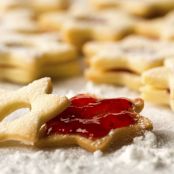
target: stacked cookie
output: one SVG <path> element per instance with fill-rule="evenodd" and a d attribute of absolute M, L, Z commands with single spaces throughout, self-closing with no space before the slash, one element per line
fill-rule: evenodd
<path fill-rule="evenodd" d="M 87 69 L 85 74 L 88 79 L 96 82 L 109 83 L 119 85 L 123 85 L 135 90 L 139 90 L 142 85 L 141 80 L 141 76 L 143 72 L 149 69 L 163 65 L 164 60 L 168 57 L 174 55 L 174 44 L 168 42 L 158 41 L 136 36 L 131 36 L 121 41 L 117 42 L 101 43 L 93 42 L 86 44 L 84 48 L 84 52 L 87 58 L 87 62 L 89 63 L 89 68 Z"/>
<path fill-rule="evenodd" d="M 174 73 L 174 59 L 172 58 L 170 59 L 166 59 L 164 65 L 164 66 L 159 67 L 151 69 L 152 70 L 147 71 L 143 74 L 142 78 L 144 85 L 141 90 L 142 92 L 142 97 L 146 100 L 157 104 L 164 105 L 170 105 L 173 110 L 174 110 L 174 81 L 173 77 Z"/>
<path fill-rule="evenodd" d="M 47 13 L 41 16 L 39 22 L 40 26 L 43 30 L 52 31 L 52 30 L 56 31 L 60 31 L 63 35 L 65 41 L 76 46 L 78 47 L 76 48 L 81 48 L 85 42 L 92 40 L 103 41 L 111 41 L 118 40 L 134 32 L 134 28 L 136 23 L 138 19 L 130 15 L 119 10 L 106 10 L 104 11 L 86 11 L 78 13 L 71 11 L 68 14 L 67 12 Z"/>
<path fill-rule="evenodd" d="M 9 0 L 1 4 L 0 13 L 0 33 L 2 37 L 0 39 L 0 69 L 1 71 L 0 78 L 14 82 L 21 83 L 27 83 L 43 76 L 50 76 L 54 78 L 59 78 L 70 77 L 80 74 L 81 67 L 79 63 L 79 57 L 84 57 L 83 59 L 87 68 L 84 70 L 85 78 L 95 83 L 104 83 L 125 86 L 142 93 L 143 98 L 156 103 L 165 104 L 169 104 L 172 99 L 171 80 L 167 77 L 172 75 L 173 71 L 168 70 L 168 64 L 174 64 L 171 60 L 167 63 L 174 55 L 174 44 L 173 42 L 174 34 L 172 26 L 174 19 L 174 0 L 144 0 L 140 1 L 134 0 L 89 0 L 33 0 L 29 1 L 21 0 Z M 167 79 L 164 86 L 156 86 L 156 81 L 158 78 L 153 79 L 151 74 L 156 74 L 162 78 L 161 81 Z M 162 102 L 158 102 L 157 93 L 162 90 L 165 100 Z M 166 69 L 165 77 L 158 69 Z"/>
<path fill-rule="evenodd" d="M 1 70 L 0 78 L 19 83 L 27 83 L 44 76 L 50 76 L 55 78 L 70 77 L 79 74 L 80 70 L 79 62 L 77 58 L 77 53 L 74 47 L 62 42 L 57 34 L 57 33 L 32 34 L 28 35 L 13 33 L 7 32 L 9 33 L 1 33 L 2 37 L 0 39 L 0 72 Z"/>
<path fill-rule="evenodd" d="M 37 20 L 39 8 L 36 4 L 40 2 L 38 1 L 29 2 L 21 0 L 22 1 L 12 0 L 14 1 L 9 1 L 3 4 L 2 10 L 0 10 L 0 32 L 1 36 L 0 41 L 0 79 L 6 80 L 18 83 L 28 83 L 32 81 L 41 77 L 48 76 L 59 79 L 74 76 L 79 74 L 80 72 L 79 56 L 74 46 L 64 42 L 62 39 L 61 34 L 56 32 L 45 32 L 39 28 Z M 45 7 L 47 2 L 41 4 Z M 60 8 L 62 7 L 58 2 Z"/>

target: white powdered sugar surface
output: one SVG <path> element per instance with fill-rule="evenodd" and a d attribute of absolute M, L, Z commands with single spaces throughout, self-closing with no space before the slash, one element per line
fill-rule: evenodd
<path fill-rule="evenodd" d="M 107 154 L 100 151 L 97 151 L 93 153 L 90 153 L 78 147 L 68 148 L 46 149 L 45 150 L 39 149 L 35 149 L 24 147 L 9 147 L 1 146 L 0 151 L 0 174 L 49 174 L 47 173 L 55 174 L 98 174 L 96 173 L 105 174 L 113 173 L 111 174 L 134 174 L 138 173 L 145 174 L 155 173 L 162 174 L 170 174 L 174 169 L 174 113 L 168 108 L 152 105 L 147 103 L 142 113 L 145 116 L 151 119 L 154 125 L 154 129 L 153 132 L 146 132 L 144 136 L 138 137 L 134 139 L 133 143 L 124 146 L 119 149 L 110 149 Z M 75 78 L 70 80 L 54 83 L 54 93 L 60 95 L 66 95 L 69 97 L 73 96 L 74 94 L 87 92 L 90 93 L 95 94 L 101 97 L 131 97 L 129 98 L 137 97 L 139 94 L 135 92 L 131 91 L 126 88 L 122 88 L 104 85 L 95 85 L 86 81 L 82 78 Z M 0 83 L 0 87 L 7 89 L 16 89 L 19 87 L 5 83 Z M 22 109 L 14 113 L 16 114 L 22 113 Z"/>

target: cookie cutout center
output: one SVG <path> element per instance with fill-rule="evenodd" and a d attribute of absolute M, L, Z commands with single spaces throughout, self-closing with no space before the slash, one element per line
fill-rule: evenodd
<path fill-rule="evenodd" d="M 26 44 L 22 43 L 12 43 L 14 42 L 8 43 L 9 42 L 5 43 L 5 47 L 6 46 L 10 48 L 29 48 L 33 46 L 30 44 L 24 43 Z"/>
<path fill-rule="evenodd" d="M 155 50 L 149 47 L 150 48 L 144 47 L 132 47 L 128 48 L 124 47 L 126 48 L 123 47 L 122 49 L 123 53 L 127 54 L 136 55 L 143 55 L 141 54 L 146 55 L 153 55 L 157 52 Z"/>
<path fill-rule="evenodd" d="M 129 126 L 133 125 L 137 123 L 137 114 L 135 111 L 135 105 L 131 101 L 124 98 L 106 99 L 97 99 L 91 96 L 87 95 L 77 95 L 71 99 L 71 104 L 66 110 L 56 117 L 45 124 L 44 129 L 45 131 L 44 136 L 47 136 L 59 134 L 68 135 L 66 134 L 75 135 L 79 135 L 87 138 L 94 139 L 101 138 L 108 135 L 111 130 L 115 129 Z"/>
<path fill-rule="evenodd" d="M 12 112 L 6 117 L 1 121 L 5 122 L 9 122 L 14 121 L 14 120 L 19 118 L 22 117 L 30 112 L 30 108 L 20 108 L 22 109 L 18 109 Z"/>
<path fill-rule="evenodd" d="M 106 23 L 106 20 L 102 18 L 97 17 L 83 16 L 77 16 L 79 17 L 75 17 L 75 19 L 78 23 L 79 22 L 90 24 L 101 24 L 101 25 Z"/>
<path fill-rule="evenodd" d="M 31 111 L 31 104 L 27 102 L 23 101 L 18 101 L 14 100 L 12 101 L 11 101 L 4 103 L 2 107 L 1 106 L 0 115 L 0 121 L 4 121 L 11 120 L 11 122 L 19 118 L 20 118 L 20 113 L 17 117 L 16 112 L 19 112 L 20 109 L 28 110 L 24 113 L 32 112 Z M 13 116 L 16 115 L 16 117 L 12 119 L 11 117 L 15 117 Z M 23 114 L 25 115 L 27 114 Z"/>

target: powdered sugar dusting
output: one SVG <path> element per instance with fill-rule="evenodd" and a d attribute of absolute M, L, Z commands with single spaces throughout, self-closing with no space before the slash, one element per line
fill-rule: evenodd
<path fill-rule="evenodd" d="M 161 60 L 162 61 L 169 57 L 174 55 L 174 46 L 171 42 L 163 41 L 158 41 L 138 36 L 130 36 L 126 38 L 119 42 L 111 43 L 102 43 L 104 44 L 98 43 L 94 43 L 90 44 L 90 43 L 86 46 L 89 50 L 89 51 L 93 50 L 95 56 L 93 57 L 100 60 L 106 57 L 109 59 L 117 60 L 122 60 L 127 62 L 134 63 L 134 61 L 138 61 L 143 59 L 144 62 L 148 63 L 152 63 L 152 62 Z"/>
<path fill-rule="evenodd" d="M 91 153 L 77 147 L 71 148 L 61 148 L 49 150 L 50 149 L 40 150 L 36 149 L 11 147 L 7 148 L 3 147 L 0 148 L 0 161 L 1 159 L 0 168 L 1 174 L 32 174 L 41 173 L 45 174 L 49 173 L 56 174 L 71 174 L 69 173 L 78 174 L 86 174 L 90 173 L 94 174 L 98 173 L 102 174 L 111 173 L 131 174 L 139 173 L 143 174 L 156 173 L 160 174 L 167 173 L 171 173 L 174 169 L 174 127 L 173 129 L 174 121 L 174 115 L 169 108 L 161 107 L 146 103 L 142 115 L 150 118 L 154 124 L 154 128 L 153 132 L 146 132 L 144 136 L 135 138 L 132 144 L 126 145 L 119 149 L 112 149 L 107 153 L 103 153 L 98 151 Z M 72 96 L 78 93 L 88 92 L 104 97 L 130 97 L 132 98 L 138 96 L 139 94 L 126 88 L 115 87 L 104 85 L 96 85 L 91 83 L 87 83 L 83 78 L 75 78 L 62 82 L 58 82 L 54 84 L 56 94 Z M 1 83 L 0 86 L 10 89 L 15 89 L 19 86 L 13 86 L 6 83 Z"/>

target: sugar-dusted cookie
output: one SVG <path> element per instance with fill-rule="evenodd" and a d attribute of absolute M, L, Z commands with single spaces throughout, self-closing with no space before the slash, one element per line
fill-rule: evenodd
<path fill-rule="evenodd" d="M 174 110 L 174 82 L 173 78 L 174 72 L 174 59 L 166 59 L 165 61 L 165 65 L 160 67 L 154 68 L 143 73 L 142 78 L 143 83 L 144 85 L 141 89 L 143 99 L 144 99 L 153 103 L 164 105 L 170 105 Z"/>
<path fill-rule="evenodd" d="M 71 0 L 70 6 L 69 7 L 68 12 L 75 14 L 82 14 L 80 13 L 84 14 L 84 12 L 87 13 L 91 13 L 92 11 L 95 12 L 96 10 L 96 8 L 95 8 L 91 5 L 90 0 Z"/>
<path fill-rule="evenodd" d="M 172 0 L 134 0 L 96 0 L 91 0 L 91 2 L 96 8 L 101 9 L 115 8 L 120 7 L 129 12 L 135 15 L 146 17 L 153 16 L 155 16 L 167 13 L 169 11 L 174 9 L 174 1 Z"/>
<path fill-rule="evenodd" d="M 65 97 L 61 97 L 51 94 L 52 86 L 50 78 L 45 78 L 35 81 L 27 86 L 15 91 L 10 91 L 0 90 L 0 120 L 1 118 L 0 127 L 0 141 L 10 141 L 8 140 L 20 141 L 20 142 L 33 145 L 38 139 L 40 129 L 42 125 L 46 122 L 50 120 L 63 111 L 69 104 L 69 100 Z M 3 121 L 9 114 L 20 108 L 28 108 L 31 110 L 27 114 L 23 115 L 23 116 L 10 121 Z"/>
<path fill-rule="evenodd" d="M 81 47 L 83 43 L 84 43 L 89 40 L 98 40 L 102 41 L 113 40 L 117 40 L 133 32 L 134 30 L 134 24 L 136 23 L 137 19 L 127 14 L 117 10 L 113 11 L 109 10 L 110 11 L 98 11 L 100 12 L 95 11 L 79 13 L 58 13 L 51 13 L 45 14 L 40 17 L 40 26 L 45 30 L 58 30 L 62 32 L 63 34 L 64 39 L 68 42 L 79 47 Z"/>
<path fill-rule="evenodd" d="M 6 11 L 0 11 L 0 20 L 1 22 L 0 27 L 0 31 L 4 30 L 5 31 L 12 31 L 24 33 L 34 33 L 39 31 L 39 29 L 36 21 L 36 17 L 35 13 L 31 10 L 27 9 L 12 9 L 14 10 Z"/>
<path fill-rule="evenodd" d="M 131 36 L 119 42 L 101 43 L 94 42 L 88 43 L 84 46 L 84 52 L 87 58 L 87 61 L 90 67 L 87 69 L 85 74 L 86 78 L 94 82 L 101 83 L 109 83 L 119 85 L 125 85 L 133 89 L 138 90 L 141 85 L 141 80 L 140 76 L 145 70 L 162 65 L 165 58 L 174 55 L 174 43 L 163 42 L 157 41 L 135 36 Z"/>
<path fill-rule="evenodd" d="M 8 35 L 3 35 L 0 39 L 0 47 L 1 45 L 0 54 L 0 69 L 2 73 L 0 74 L 0 78 L 14 82 L 21 83 L 27 83 L 44 76 L 61 77 L 66 77 L 76 75 L 80 72 L 80 68 L 77 53 L 74 47 L 62 42 L 59 36 L 55 33 L 40 34 L 26 35 L 11 33 L 6 34 Z"/>
<path fill-rule="evenodd" d="M 141 22 L 137 24 L 136 31 L 139 34 L 144 35 L 149 37 L 158 38 L 166 40 L 174 40 L 174 32 L 173 28 L 174 18 L 174 13 L 173 11 L 163 17 L 151 20 L 141 21 Z"/>
<path fill-rule="evenodd" d="M 37 146 L 42 147 L 63 147 L 73 145 L 78 145 L 85 149 L 89 151 L 93 151 L 100 150 L 105 151 L 110 146 L 116 147 L 126 143 L 131 140 L 136 136 L 142 135 L 145 130 L 152 130 L 152 124 L 150 120 L 142 116 L 138 113 L 143 109 L 143 101 L 141 98 L 132 100 L 124 98 L 102 99 L 97 98 L 86 94 L 82 94 L 74 97 L 70 99 L 71 105 L 56 117 L 49 121 L 44 124 L 41 129 L 39 141 L 36 144 Z"/>

